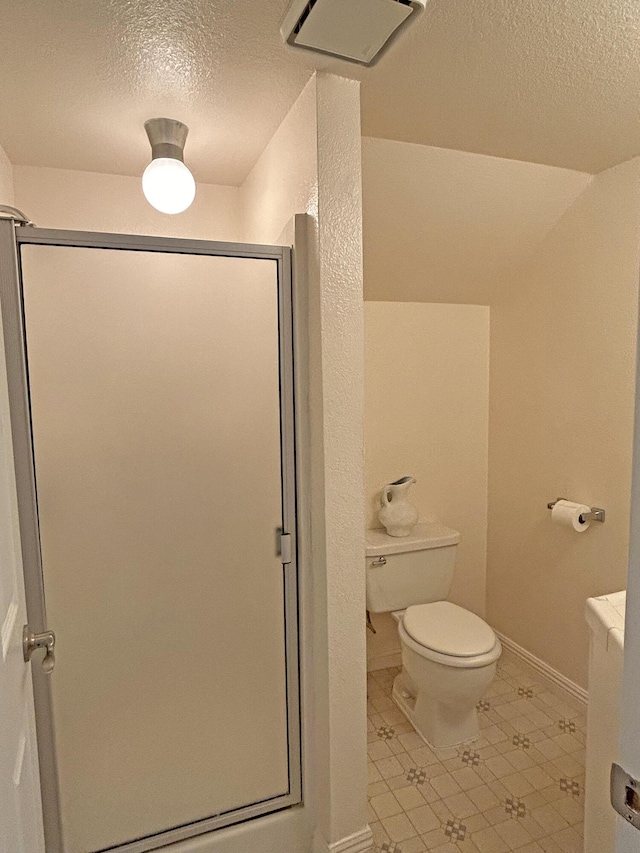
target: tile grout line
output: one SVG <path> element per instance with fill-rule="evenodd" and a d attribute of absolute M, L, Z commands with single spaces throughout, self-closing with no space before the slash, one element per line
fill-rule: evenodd
<path fill-rule="evenodd" d="M 372 672 L 368 676 L 369 811 L 376 853 L 513 853 L 582 853 L 585 718 L 523 662 L 509 658 L 499 664 L 497 677 L 478 706 L 482 737 L 474 743 L 449 750 L 437 750 L 427 746 L 389 698 L 397 667 Z"/>

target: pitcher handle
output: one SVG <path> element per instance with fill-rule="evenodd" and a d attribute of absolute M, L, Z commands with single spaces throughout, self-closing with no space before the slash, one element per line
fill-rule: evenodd
<path fill-rule="evenodd" d="M 390 494 L 392 494 L 392 490 L 391 486 L 387 485 L 383 489 L 381 493 L 381 506 L 387 506 L 391 503 L 391 499 Z"/>

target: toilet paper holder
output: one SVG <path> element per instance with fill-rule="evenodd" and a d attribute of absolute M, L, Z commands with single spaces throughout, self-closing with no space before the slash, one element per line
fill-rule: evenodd
<path fill-rule="evenodd" d="M 605 509 L 597 507 L 592 507 L 589 513 L 580 514 L 580 522 L 591 521 L 596 521 L 604 523 L 606 516 Z M 554 501 L 547 503 L 547 509 L 552 510 L 557 502 L 561 500 L 568 500 L 568 499 L 559 497 Z"/>

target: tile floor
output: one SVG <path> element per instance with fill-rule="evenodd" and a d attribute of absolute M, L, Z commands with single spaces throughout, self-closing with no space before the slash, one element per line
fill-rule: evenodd
<path fill-rule="evenodd" d="M 499 663 L 497 677 L 483 700 L 478 704 L 482 738 L 468 746 L 443 750 L 432 749 L 425 744 L 390 699 L 392 682 L 399 669 L 383 669 L 369 674 L 368 689 L 369 821 L 374 835 L 375 853 L 420 853 L 424 851 L 456 853 L 582 853 L 586 720 L 584 714 L 535 677 L 534 670 L 505 653 Z"/>

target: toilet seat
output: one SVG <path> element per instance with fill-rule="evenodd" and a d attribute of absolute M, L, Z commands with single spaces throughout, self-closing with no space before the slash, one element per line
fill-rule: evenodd
<path fill-rule="evenodd" d="M 447 666 L 463 668 L 475 668 L 489 665 L 499 658 L 502 650 L 500 642 L 489 625 L 476 615 L 450 602 L 439 601 L 426 604 L 410 606 L 403 614 L 398 626 L 400 637 L 412 650 L 423 657 Z"/>
<path fill-rule="evenodd" d="M 410 606 L 406 609 L 403 619 L 405 630 L 419 644 L 434 651 L 444 654 L 462 657 L 470 657 L 490 652 L 495 643 L 495 633 L 478 615 L 448 601 L 438 601 L 426 604 Z"/>

